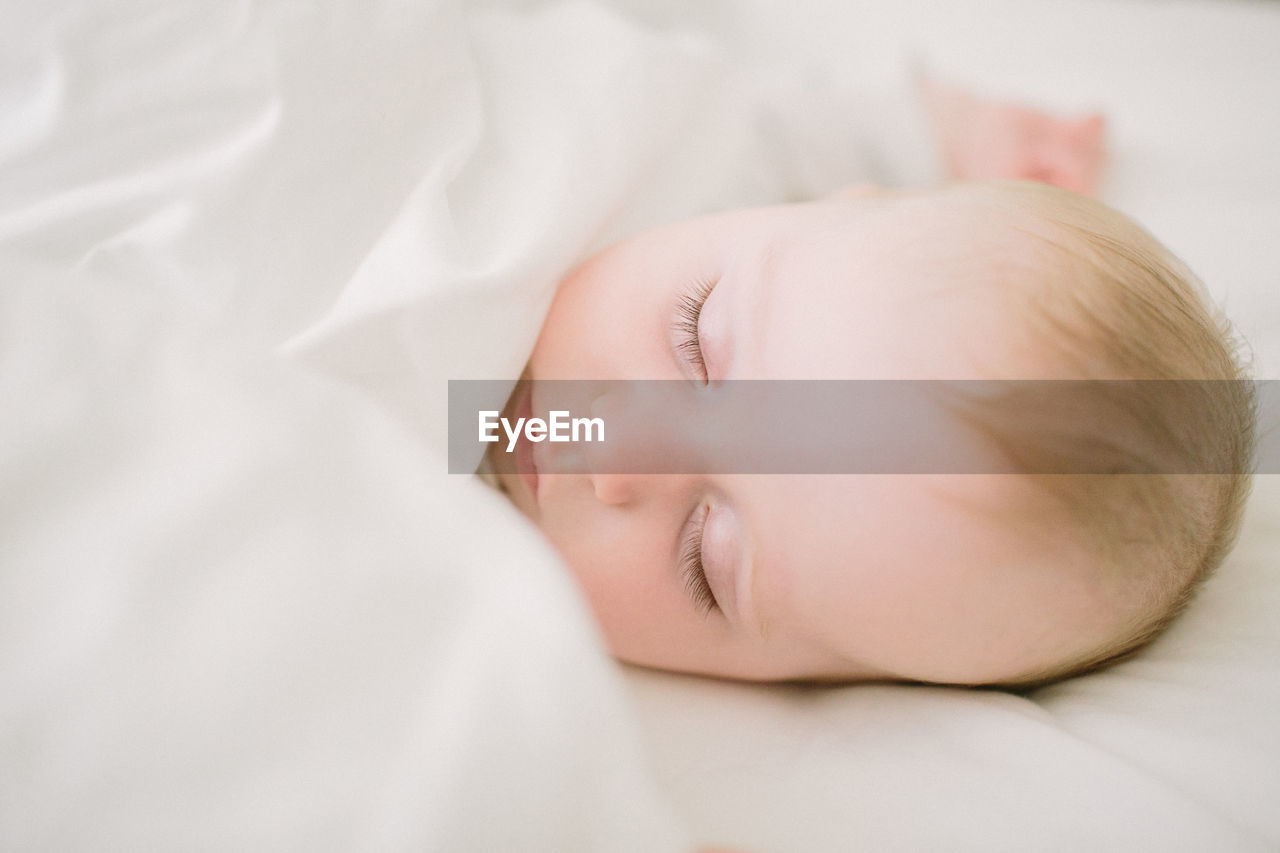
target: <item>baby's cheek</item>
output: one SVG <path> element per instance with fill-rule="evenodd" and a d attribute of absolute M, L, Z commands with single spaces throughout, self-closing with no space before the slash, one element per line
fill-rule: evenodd
<path fill-rule="evenodd" d="M 654 258 L 638 249 L 639 244 L 625 243 L 591 259 L 561 283 L 543 326 L 530 363 L 535 379 L 593 379 L 670 378 L 674 363 L 668 340 L 674 316 L 675 289 L 687 287 L 691 276 L 680 272 L 681 263 L 669 260 L 670 269 L 659 263 L 669 253 L 657 252 Z"/>
<path fill-rule="evenodd" d="M 551 535 L 551 540 L 585 597 L 613 652 L 618 655 L 633 649 L 658 612 L 655 600 L 660 593 L 650 578 L 656 573 L 644 567 L 645 553 L 628 543 L 630 537 L 597 535 L 587 531 L 601 530 L 601 524 L 583 523 L 564 526 Z"/>
<path fill-rule="evenodd" d="M 626 313 L 630 310 L 625 281 L 608 261 L 608 254 L 588 261 L 560 284 L 530 359 L 534 377 L 542 379 L 591 379 L 608 378 L 601 371 L 614 343 L 625 328 Z"/>

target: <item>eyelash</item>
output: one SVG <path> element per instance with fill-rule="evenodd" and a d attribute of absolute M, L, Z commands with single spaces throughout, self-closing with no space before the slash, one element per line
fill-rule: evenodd
<path fill-rule="evenodd" d="M 704 505 L 699 511 L 701 515 L 692 534 L 687 538 L 682 547 L 679 561 L 687 590 L 703 617 L 720 609 L 706 576 L 702 560 L 702 542 L 709 508 Z"/>
<path fill-rule="evenodd" d="M 678 317 L 674 325 L 678 337 L 677 350 L 686 361 L 697 370 L 704 382 L 709 380 L 700 340 L 699 321 L 702 310 L 715 285 L 713 281 L 699 279 L 681 296 L 677 304 Z M 700 508 L 695 528 L 687 538 L 681 550 L 679 562 L 686 590 L 701 614 L 706 616 L 720 609 L 707 579 L 702 559 L 702 543 L 709 507 L 705 506 Z"/>
<path fill-rule="evenodd" d="M 677 345 L 677 349 L 687 362 L 697 370 L 704 382 L 709 380 L 700 341 L 699 328 L 699 318 L 707 299 L 714 288 L 716 283 L 706 280 L 698 280 L 688 291 L 682 294 L 677 305 L 678 317 L 674 325 L 680 339 Z"/>

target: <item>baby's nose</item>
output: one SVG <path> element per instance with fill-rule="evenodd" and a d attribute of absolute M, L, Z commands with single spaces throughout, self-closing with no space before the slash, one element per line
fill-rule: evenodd
<path fill-rule="evenodd" d="M 678 432 L 671 420 L 673 413 L 679 418 L 672 396 L 679 383 L 655 381 L 638 382 L 612 382 L 596 390 L 590 406 L 590 414 L 605 424 L 606 441 L 584 447 L 590 466 L 588 472 L 597 499 L 607 505 L 619 505 L 638 501 L 654 490 L 668 487 L 681 469 L 678 463 L 672 469 L 663 466 L 679 459 L 679 443 Z"/>

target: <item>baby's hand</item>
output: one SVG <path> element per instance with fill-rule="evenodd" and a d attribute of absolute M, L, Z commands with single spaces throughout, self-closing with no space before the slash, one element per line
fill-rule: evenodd
<path fill-rule="evenodd" d="M 920 86 L 926 107 L 940 140 L 946 167 L 951 178 L 984 179 L 996 178 L 1037 180 L 1090 195 L 1095 191 L 1105 156 L 1104 119 L 1099 113 L 1073 120 L 1054 117 L 1024 105 L 983 99 L 957 87 L 922 78 Z"/>

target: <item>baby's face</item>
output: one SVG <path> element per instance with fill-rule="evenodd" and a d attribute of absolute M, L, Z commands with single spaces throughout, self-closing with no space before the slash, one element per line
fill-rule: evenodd
<path fill-rule="evenodd" d="M 703 475 L 544 474 L 532 479 L 514 471 L 513 454 L 494 454 L 513 503 L 540 527 L 577 575 L 616 656 L 648 666 L 749 679 L 910 679 L 962 683 L 1007 680 L 1075 656 L 1114 630 L 1118 618 L 1095 567 L 1082 550 L 1000 518 L 1032 496 L 1019 478 L 996 475 Z M 1039 258 L 1013 214 L 993 214 L 956 197 L 870 197 L 731 212 L 657 229 L 619 244 L 590 259 L 568 277 L 558 291 L 529 363 L 531 379 L 945 379 L 1045 377 L 1017 306 Z M 710 288 L 698 319 L 696 351 L 683 339 L 681 300 Z M 700 539 L 705 583 L 690 575 L 689 550 Z M 557 446 L 536 444 L 535 459 Z"/>

